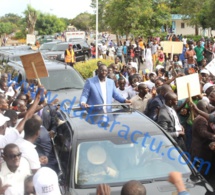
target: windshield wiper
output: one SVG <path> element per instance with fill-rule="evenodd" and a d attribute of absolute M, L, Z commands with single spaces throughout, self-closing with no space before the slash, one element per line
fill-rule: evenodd
<path fill-rule="evenodd" d="M 144 180 L 139 181 L 143 184 L 149 183 L 153 183 L 157 181 L 168 181 L 168 178 L 166 177 L 162 178 L 159 178 L 155 179 L 157 178 L 153 179 L 150 179 L 146 180 L 148 179 Z"/>

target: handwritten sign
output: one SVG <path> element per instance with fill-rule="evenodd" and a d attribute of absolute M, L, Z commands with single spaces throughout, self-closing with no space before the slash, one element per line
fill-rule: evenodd
<path fill-rule="evenodd" d="M 163 48 L 163 52 L 165 53 L 180 54 L 183 52 L 183 42 L 168 41 L 164 41 L 160 43 Z"/>
<path fill-rule="evenodd" d="M 192 97 L 201 94 L 200 87 L 199 77 L 198 73 L 194 73 L 196 74 L 193 74 L 177 78 L 176 79 L 177 90 L 178 100 L 185 99 L 189 97 L 188 88 L 188 82 L 190 86 L 190 96 Z"/>
<path fill-rule="evenodd" d="M 212 74 L 215 76 L 215 59 L 213 59 L 205 68 Z"/>
<path fill-rule="evenodd" d="M 27 79 L 36 79 L 44 77 L 48 77 L 48 72 L 45 65 L 43 58 L 40 52 L 36 53 L 30 54 L 20 56 L 23 66 L 25 70 Z"/>

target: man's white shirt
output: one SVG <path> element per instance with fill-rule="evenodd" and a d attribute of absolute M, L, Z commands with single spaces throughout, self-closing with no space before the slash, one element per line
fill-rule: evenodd
<path fill-rule="evenodd" d="M 22 156 L 26 158 L 28 161 L 30 165 L 30 168 L 33 169 L 39 169 L 41 167 L 39 159 L 39 156 L 35 148 L 36 146 L 30 142 L 22 138 L 19 138 L 15 143 L 19 148 L 21 153 L 22 151 Z"/>
<path fill-rule="evenodd" d="M 23 195 L 24 193 L 24 181 L 26 177 L 27 176 L 31 175 L 31 172 L 30 167 L 28 162 L 25 158 L 21 157 L 19 166 L 15 172 L 11 172 L 8 168 L 6 162 L 3 162 L 1 166 L 1 168 L 0 177 L 2 182 L 2 186 L 7 184 L 12 186 L 5 191 L 5 195 Z"/>

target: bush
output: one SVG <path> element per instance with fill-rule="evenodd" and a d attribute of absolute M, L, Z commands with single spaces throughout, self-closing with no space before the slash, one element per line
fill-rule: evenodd
<path fill-rule="evenodd" d="M 83 62 L 79 62 L 74 65 L 74 68 L 81 74 L 84 79 L 85 79 L 89 78 L 93 76 L 93 70 L 94 72 L 97 68 L 97 62 L 100 61 L 104 64 L 106 64 L 108 66 L 112 63 L 114 62 L 112 60 L 96 59 L 90 59 L 90 60 Z"/>
<path fill-rule="evenodd" d="M 192 40 L 196 42 L 200 40 L 201 40 L 201 39 L 203 36 L 199 35 L 184 35 L 186 36 L 188 40 Z M 205 38 L 205 40 L 209 38 L 205 37 L 203 38 Z"/>
<path fill-rule="evenodd" d="M 26 37 L 26 33 L 25 33 L 22 31 L 18 31 L 17 33 L 16 31 L 15 38 L 16 39 L 25 39 Z"/>

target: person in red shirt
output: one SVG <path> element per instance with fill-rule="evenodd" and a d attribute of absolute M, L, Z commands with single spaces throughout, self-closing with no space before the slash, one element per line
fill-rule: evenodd
<path fill-rule="evenodd" d="M 91 43 L 91 47 L 92 45 L 91 50 L 91 54 L 92 58 L 96 58 L 96 49 L 95 44 Z"/>

